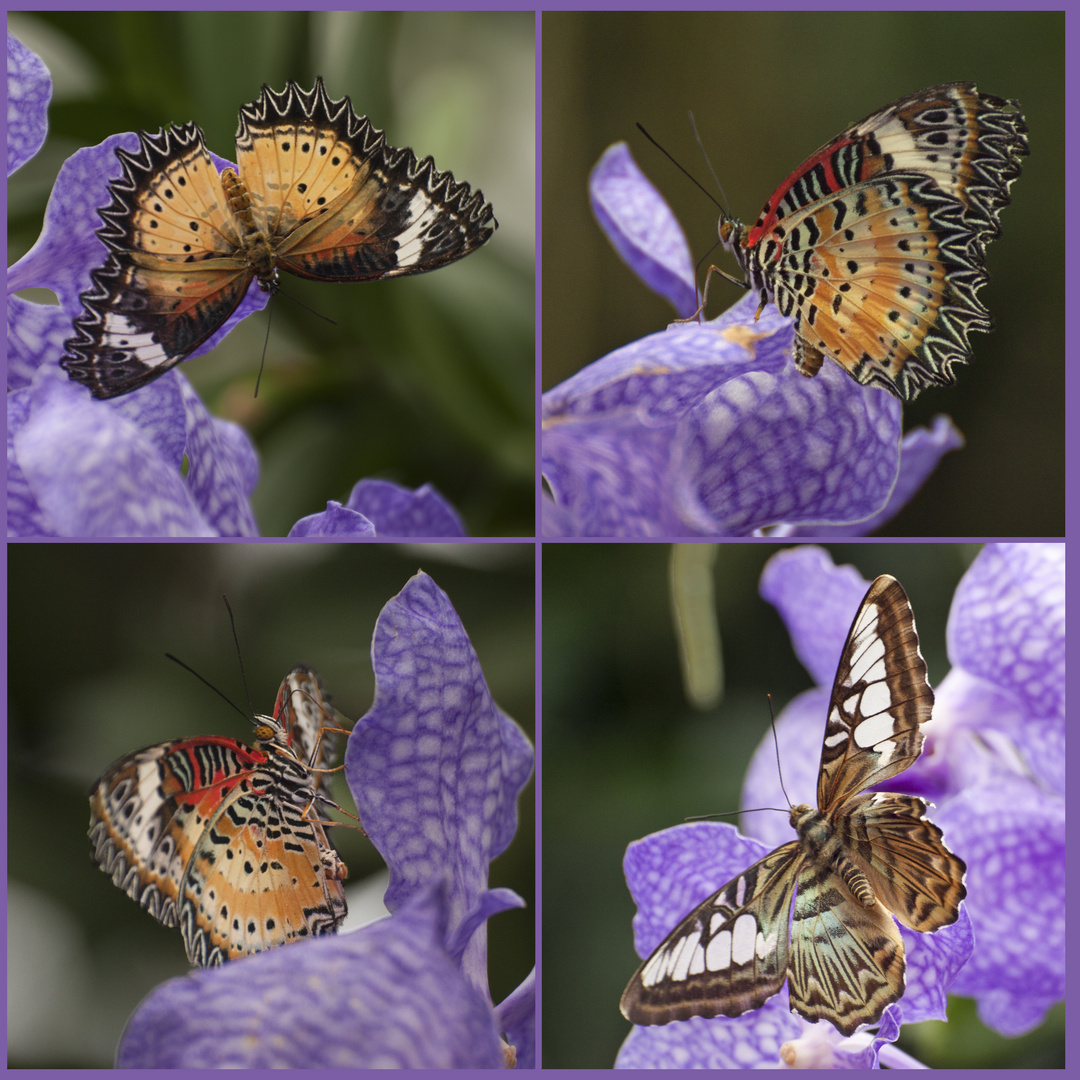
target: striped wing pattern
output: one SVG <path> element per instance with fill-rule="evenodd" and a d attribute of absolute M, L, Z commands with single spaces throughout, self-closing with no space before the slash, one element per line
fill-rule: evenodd
<path fill-rule="evenodd" d="M 928 385 L 954 383 L 956 366 L 970 361 L 969 331 L 991 331 L 992 317 L 975 294 L 986 284 L 985 247 L 1000 234 L 999 217 L 1028 152 L 1027 127 L 1017 102 L 979 93 L 973 83 L 955 83 L 932 87 L 896 101 L 842 132 L 798 167 L 767 201 L 752 229 L 722 213 L 719 225 L 721 241 L 734 253 L 751 289 L 795 321 L 794 361 L 801 374 L 814 376 L 828 356 L 861 383 L 882 387 L 903 400 L 911 400 Z"/>
<path fill-rule="evenodd" d="M 818 808 L 793 806 L 789 819 L 798 836 L 740 874 L 682 920 L 641 966 L 623 993 L 621 1009 L 636 1024 L 660 1024 L 696 1016 L 737 1016 L 761 1006 L 788 982 L 791 1009 L 809 1020 L 826 1019 L 845 1035 L 879 1020 L 886 1006 L 904 994 L 904 947 L 893 916 L 910 929 L 926 933 L 956 921 L 964 894 L 964 864 L 944 846 L 941 831 L 925 818 L 926 803 L 917 797 L 863 791 L 899 773 L 919 756 L 923 739 L 920 726 L 930 719 L 933 701 L 907 595 L 895 579 L 882 575 L 871 584 L 848 634 L 832 691 L 819 772 Z"/>
<path fill-rule="evenodd" d="M 302 693 L 291 684 L 304 684 L 303 695 L 313 695 L 319 680 L 307 669 L 296 669 L 282 684 L 274 717 L 255 717 L 256 747 L 223 737 L 200 737 L 176 740 L 139 750 L 115 763 L 104 773 L 91 794 L 90 836 L 96 862 L 119 886 L 165 926 L 180 926 L 190 964 L 206 967 L 306 937 L 335 932 L 347 913 L 342 884 L 347 871 L 312 809 L 317 795 L 310 765 L 298 758 L 292 744 L 288 703 Z M 315 696 L 306 699 L 316 711 L 325 708 Z"/>

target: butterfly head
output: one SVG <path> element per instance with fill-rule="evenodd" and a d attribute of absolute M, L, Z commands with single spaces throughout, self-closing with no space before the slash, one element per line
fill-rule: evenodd
<path fill-rule="evenodd" d="M 718 232 L 720 241 L 727 250 L 734 251 L 741 243 L 746 231 L 745 226 L 736 219 L 729 216 L 721 209 L 718 224 Z"/>

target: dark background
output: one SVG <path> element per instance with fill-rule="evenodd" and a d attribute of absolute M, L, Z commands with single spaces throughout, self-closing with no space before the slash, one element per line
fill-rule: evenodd
<path fill-rule="evenodd" d="M 1064 534 L 1065 17 L 1063 12 L 839 12 L 545 13 L 543 20 L 543 382 L 546 390 L 619 346 L 666 327 L 674 315 L 669 306 L 638 281 L 616 256 L 590 214 L 587 175 L 609 144 L 626 139 L 640 167 L 666 197 L 684 229 L 695 261 L 705 257 L 717 240 L 716 206 L 635 130 L 638 121 L 711 191 L 716 191 L 686 119 L 691 110 L 734 216 L 752 224 L 769 195 L 802 161 L 848 126 L 897 98 L 942 82 L 974 80 L 982 91 L 1020 101 L 1030 129 L 1031 152 L 1002 217 L 1003 233 L 987 250 L 991 282 L 978 294 L 997 322 L 995 333 L 971 335 L 975 360 L 960 370 L 956 387 L 929 389 L 905 409 L 905 428 L 927 425 L 939 412 L 950 415 L 967 440 L 966 448 L 948 455 L 909 507 L 884 527 L 890 536 L 1056 536 Z M 717 280 L 710 290 L 710 316 L 719 314 L 744 294 Z M 734 259 L 719 247 L 707 259 L 734 273 Z"/>
<path fill-rule="evenodd" d="M 774 608 L 757 594 L 762 566 L 781 544 L 720 544 L 713 575 L 727 691 L 719 706 L 700 712 L 688 705 L 682 686 L 668 590 L 669 545 L 548 544 L 543 547 L 543 973 L 544 1065 L 548 1068 L 610 1068 L 631 1026 L 619 1013 L 619 996 L 638 965 L 631 925 L 635 909 L 621 870 L 627 843 L 697 815 L 737 810 L 749 757 L 769 730 L 768 693 L 777 713 L 812 681 L 792 652 L 789 636 Z M 937 685 L 950 669 L 945 650 L 945 624 L 955 587 L 978 550 L 978 545 L 828 545 L 836 564 L 853 563 L 868 581 L 880 573 L 896 575 L 910 596 L 932 685 Z M 952 998 L 947 1025 L 934 1021 L 905 1027 L 901 1046 L 931 1067 L 1063 1067 L 1064 1004 L 1057 1006 L 1043 1027 L 1020 1039 L 1004 1040 L 978 1023 L 972 999 Z"/>
<path fill-rule="evenodd" d="M 486 194 L 500 225 L 489 245 L 457 264 L 417 277 L 352 285 L 303 281 L 284 273 L 284 290 L 319 315 L 281 296 L 274 303 L 259 398 L 252 396 L 267 333 L 268 314 L 249 318 L 215 351 L 182 366 L 213 414 L 240 422 L 259 447 L 262 469 L 253 500 L 262 535 L 284 535 L 299 517 L 324 510 L 328 499 L 344 500 L 357 479 L 376 476 L 414 487 L 431 481 L 462 513 L 471 536 L 534 535 L 534 336 L 535 128 L 534 13 L 203 12 L 41 12 L 12 16 L 8 27 L 44 59 L 55 80 L 48 139 L 40 154 L 14 175 L 9 190 L 9 264 L 29 249 L 40 231 L 45 204 L 61 162 L 75 150 L 127 130 L 156 130 L 169 122 L 195 121 L 203 128 L 209 149 L 232 161 L 239 108 L 257 99 L 264 82 L 279 91 L 292 78 L 308 89 L 320 73 L 332 98 L 349 95 L 356 110 L 384 130 L 391 145 L 411 148 Z M 49 292 L 32 298 L 51 303 Z"/>
<path fill-rule="evenodd" d="M 223 594 L 231 603 L 253 707 L 269 714 L 281 680 L 296 663 L 309 663 L 321 676 L 334 705 L 353 722 L 368 710 L 375 692 L 369 649 L 379 611 L 422 568 L 449 596 L 476 650 L 493 697 L 533 738 L 535 635 L 534 545 L 518 543 L 443 546 L 228 544 L 9 545 L 8 820 L 9 1064 L 14 1067 L 108 1067 L 125 1022 L 141 999 L 160 982 L 189 971 L 179 931 L 161 927 L 90 861 L 88 791 L 110 762 L 145 745 L 187 735 L 221 734 L 250 742 L 252 725 L 195 678 L 163 656 L 170 651 L 248 711 Z M 498 1003 L 533 967 L 535 846 L 534 787 L 530 782 L 519 801 L 520 826 L 515 841 L 492 866 L 491 884 L 513 887 L 529 906 L 500 914 L 488 922 L 490 990 Z M 349 869 L 350 918 L 363 915 L 365 879 L 385 868 L 369 840 L 341 827 L 332 835 Z M 334 777 L 334 794 L 343 806 L 353 806 L 342 778 Z M 365 891 L 379 903 L 386 883 L 376 878 Z"/>

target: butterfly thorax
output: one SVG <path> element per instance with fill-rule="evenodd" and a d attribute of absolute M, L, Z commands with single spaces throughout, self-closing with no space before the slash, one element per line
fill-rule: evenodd
<path fill-rule="evenodd" d="M 265 292 L 275 292 L 278 286 L 278 275 L 274 266 L 272 245 L 265 227 L 256 222 L 250 194 L 235 170 L 227 168 L 221 173 L 221 183 L 228 199 L 228 205 L 238 229 L 238 239 L 246 260 L 258 280 L 260 289 Z"/>
<path fill-rule="evenodd" d="M 799 845 L 808 866 L 814 868 L 823 879 L 833 874 L 838 875 L 854 898 L 865 907 L 872 908 L 876 902 L 876 896 L 864 873 L 852 860 L 846 852 L 832 820 L 828 815 L 805 804 L 791 807 L 790 820 L 799 837 Z"/>
<path fill-rule="evenodd" d="M 286 729 L 271 717 L 263 715 L 256 717 L 255 737 L 259 748 L 267 757 L 261 769 L 255 773 L 255 784 L 264 779 L 292 804 L 309 807 L 317 798 L 314 786 L 314 775 L 309 767 L 298 759 Z"/>

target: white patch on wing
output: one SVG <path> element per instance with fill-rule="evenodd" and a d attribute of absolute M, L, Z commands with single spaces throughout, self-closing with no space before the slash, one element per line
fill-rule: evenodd
<path fill-rule="evenodd" d="M 880 713 L 864 720 L 857 725 L 854 731 L 854 735 L 857 745 L 862 749 L 874 747 L 891 739 L 894 734 L 895 726 L 893 718 L 887 713 Z M 881 752 L 887 761 L 891 756 L 892 752 L 891 746 L 883 746 Z"/>
<path fill-rule="evenodd" d="M 732 943 L 731 952 L 733 962 L 739 965 L 749 962 L 754 955 L 758 933 L 757 919 L 752 914 L 746 913 L 737 918 L 732 928 Z"/>
<path fill-rule="evenodd" d="M 732 959 L 732 932 L 726 929 L 709 941 L 706 952 L 706 966 L 708 970 L 714 972 L 728 969 L 731 965 Z"/>
<path fill-rule="evenodd" d="M 671 977 L 672 981 L 684 981 L 687 976 L 694 953 L 700 943 L 701 931 L 696 931 L 685 938 L 678 947 L 672 964 Z"/>
<path fill-rule="evenodd" d="M 884 682 L 877 682 L 867 686 L 863 693 L 861 703 L 861 714 L 867 718 L 877 714 L 884 713 L 893 705 L 888 683 Z"/>

